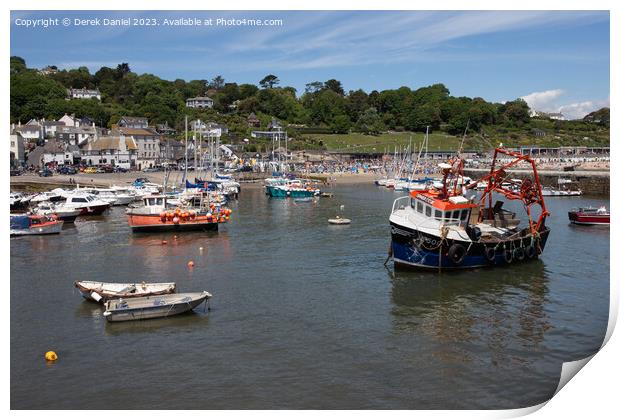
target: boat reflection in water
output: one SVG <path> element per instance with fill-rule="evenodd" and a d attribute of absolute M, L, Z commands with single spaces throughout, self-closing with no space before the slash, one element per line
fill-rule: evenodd
<path fill-rule="evenodd" d="M 208 327 L 209 320 L 209 316 L 203 313 L 203 308 L 196 308 L 195 310 L 173 316 L 174 317 L 148 319 L 129 322 L 105 322 L 105 318 L 101 315 L 101 320 L 105 323 L 104 332 L 106 336 L 115 336 L 135 334 L 140 336 L 153 337 L 153 333 L 159 334 L 168 332 L 176 334 L 190 333 L 196 331 L 196 329 L 204 329 Z M 208 334 L 206 329 L 204 334 Z"/>
<path fill-rule="evenodd" d="M 525 271 L 521 266 L 519 270 L 507 267 L 497 267 L 493 269 L 481 269 L 476 272 L 476 278 L 472 278 L 473 273 L 447 272 L 438 277 L 436 273 L 419 273 L 404 271 L 394 272 L 392 280 L 392 299 L 395 305 L 392 312 L 397 329 L 414 330 L 418 333 L 424 333 L 443 341 L 470 341 L 474 335 L 501 333 L 495 338 L 500 338 L 502 330 L 511 319 L 519 325 L 513 325 L 516 335 L 533 343 L 540 342 L 548 326 L 544 305 L 548 288 L 544 261 L 534 259 Z M 515 296 L 519 296 L 520 306 L 514 303 Z M 493 331 L 496 326 L 499 330 Z"/>
<path fill-rule="evenodd" d="M 506 399 L 505 404 L 528 404 L 551 397 L 559 379 L 561 363 L 549 363 L 549 357 L 562 359 L 549 348 L 552 313 L 548 312 L 548 275 L 543 260 L 533 260 L 526 268 L 500 267 L 464 272 L 447 272 L 438 277 L 436 273 L 417 273 L 409 271 L 395 271 L 392 276 L 392 340 L 394 349 L 408 348 L 401 368 L 414 370 L 417 380 L 434 384 L 418 394 L 416 398 L 447 402 L 437 407 L 447 408 L 476 407 L 474 400 L 481 406 Z M 495 399 L 490 403 L 489 395 Z"/>

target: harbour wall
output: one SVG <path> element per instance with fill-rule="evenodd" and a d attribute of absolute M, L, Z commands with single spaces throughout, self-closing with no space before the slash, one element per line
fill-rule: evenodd
<path fill-rule="evenodd" d="M 610 192 L 610 172 L 606 171 L 560 171 L 542 170 L 537 172 L 543 186 L 557 187 L 559 178 L 568 179 L 572 180 L 571 189 L 580 189 L 584 194 L 593 195 L 604 195 L 609 196 Z M 465 169 L 464 174 L 474 179 L 478 179 L 488 173 L 488 169 Z M 531 171 L 527 170 L 511 170 L 509 177 L 521 179 L 527 177 L 531 177 Z"/>

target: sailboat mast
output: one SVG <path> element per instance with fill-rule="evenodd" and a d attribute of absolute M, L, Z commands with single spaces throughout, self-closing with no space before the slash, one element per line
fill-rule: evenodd
<path fill-rule="evenodd" d="M 188 156 L 188 118 L 186 114 L 185 119 L 185 156 L 184 175 L 183 180 L 184 186 L 185 188 L 187 177 Z"/>
<path fill-rule="evenodd" d="M 198 171 L 197 170 L 197 146 L 196 137 L 196 133 L 195 131 L 193 136 L 194 152 L 194 171 Z M 199 133 L 202 129 L 202 124 L 199 118 L 198 121 L 198 131 Z M 196 176 L 196 172 L 195 173 Z"/>

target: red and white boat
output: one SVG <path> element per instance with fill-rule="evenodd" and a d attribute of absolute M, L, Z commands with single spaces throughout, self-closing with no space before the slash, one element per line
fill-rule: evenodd
<path fill-rule="evenodd" d="M 605 206 L 602 206 L 598 208 L 593 207 L 589 207 L 574 209 L 568 212 L 569 219 L 573 224 L 588 225 L 610 225 L 610 213 Z"/>
<path fill-rule="evenodd" d="M 143 206 L 137 207 L 131 207 L 127 211 L 128 222 L 133 231 L 141 231 L 146 232 L 151 231 L 195 231 L 218 230 L 218 224 L 227 222 L 230 218 L 231 210 L 224 208 L 209 204 L 195 208 L 179 207 L 173 208 L 167 206 L 167 197 L 163 195 L 154 195 L 143 198 Z"/>
<path fill-rule="evenodd" d="M 10 215 L 10 236 L 34 235 L 57 234 L 61 232 L 63 223 L 52 216 L 23 214 L 19 215 Z"/>

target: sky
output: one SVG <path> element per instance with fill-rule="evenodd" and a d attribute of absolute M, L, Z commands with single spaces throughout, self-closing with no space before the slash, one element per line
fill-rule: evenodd
<path fill-rule="evenodd" d="M 220 74 L 229 82 L 257 84 L 267 74 L 277 74 L 281 86 L 294 86 L 301 95 L 307 83 L 332 79 L 341 81 L 346 91 L 360 89 L 367 91 L 391 89 L 407 86 L 413 89 L 443 82 L 454 96 L 481 97 L 488 101 L 501 102 L 522 97 L 537 111 L 562 112 L 567 118 L 580 118 L 589 112 L 610 104 L 610 42 L 609 13 L 592 11 L 319 11 L 178 11 L 26 11 L 13 11 L 11 15 L 10 53 L 24 58 L 28 67 L 41 68 L 49 64 L 68 69 L 86 66 L 93 73 L 103 66 L 115 67 L 122 62 L 128 62 L 133 72 L 154 74 L 165 79 L 210 79 Z M 257 26 L 250 24 L 250 19 L 281 20 L 282 24 Z M 110 25 L 115 19 L 129 18 L 132 25 Z M 100 19 L 91 25 L 77 25 L 76 19 Z M 180 26 L 175 20 L 184 18 L 193 20 Z M 39 19 L 58 19 L 51 22 Z"/>

